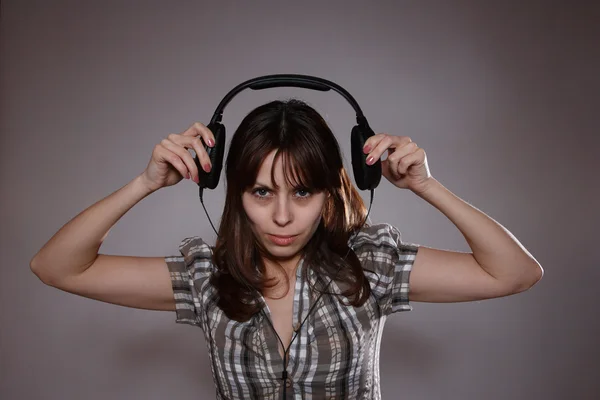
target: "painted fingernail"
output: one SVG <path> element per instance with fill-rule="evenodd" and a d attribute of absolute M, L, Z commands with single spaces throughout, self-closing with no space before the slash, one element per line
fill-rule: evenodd
<path fill-rule="evenodd" d="M 211 147 L 215 146 L 214 145 L 214 141 L 211 139 L 208 140 L 208 145 Z"/>
<path fill-rule="evenodd" d="M 363 149 L 363 151 L 366 155 L 367 154 L 371 151 L 371 147 L 369 145 L 365 145 Z"/>
<path fill-rule="evenodd" d="M 374 162 L 374 156 L 373 158 L 372 156 L 368 158 L 366 162 L 368 165 L 372 165 Z"/>
<path fill-rule="evenodd" d="M 205 164 L 204 163 L 203 168 L 206 172 L 210 172 L 211 167 L 210 164 Z"/>

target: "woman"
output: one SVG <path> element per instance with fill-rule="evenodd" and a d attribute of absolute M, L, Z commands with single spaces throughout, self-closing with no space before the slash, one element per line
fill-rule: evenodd
<path fill-rule="evenodd" d="M 344 169 L 338 143 L 325 122 L 314 109 L 299 101 L 273 101 L 254 110 L 244 119 L 232 138 L 226 163 L 227 193 L 217 244 L 213 249 L 199 237 L 184 238 L 179 247 L 180 257 L 126 257 L 97 253 L 110 228 L 132 207 L 149 194 L 187 178 L 198 182 L 199 171 L 188 149 L 194 149 L 205 172 L 212 168 L 202 142 L 214 147 L 214 133 L 198 122 L 182 133 L 170 135 L 155 147 L 146 170 L 125 186 L 82 212 L 58 231 L 31 261 L 31 269 L 43 282 L 63 290 L 102 301 L 138 308 L 176 311 L 176 321 L 201 327 L 208 345 L 218 399 L 341 398 L 358 399 L 379 398 L 379 344 L 384 323 L 388 314 L 411 309 L 410 301 L 435 302 L 457 302 L 487 299 L 519 293 L 533 286 L 544 275 L 541 266 L 506 229 L 447 190 L 430 174 L 425 152 L 407 137 L 378 134 L 369 138 L 364 147 L 368 165 L 378 161 L 387 150 L 388 158 L 381 163 L 384 177 L 398 188 L 408 189 L 444 213 L 464 235 L 473 253 L 445 251 L 402 242 L 399 230 L 388 224 L 367 225 L 365 206 Z"/>

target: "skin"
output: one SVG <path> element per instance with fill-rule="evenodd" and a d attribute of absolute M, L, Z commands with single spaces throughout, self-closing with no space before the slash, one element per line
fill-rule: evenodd
<path fill-rule="evenodd" d="M 283 268 L 285 275 L 281 275 L 281 269 L 270 260 L 264 259 L 267 270 L 267 275 L 282 278 L 292 278 L 295 274 L 295 270 L 301 257 L 302 250 L 313 235 L 319 225 L 326 198 L 326 193 L 312 193 L 302 188 L 297 188 L 290 186 L 286 179 L 281 157 L 274 159 L 275 149 L 267 157 L 259 169 L 255 185 L 242 194 L 243 207 L 252 225 L 253 231 L 256 237 L 269 253 Z M 271 235 L 282 236 L 295 236 L 294 241 L 288 245 L 273 242 Z M 274 179 L 278 189 L 271 182 L 271 169 L 274 169 Z"/>

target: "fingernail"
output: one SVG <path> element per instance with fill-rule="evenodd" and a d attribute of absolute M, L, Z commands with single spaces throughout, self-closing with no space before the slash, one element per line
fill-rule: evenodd
<path fill-rule="evenodd" d="M 215 146 L 214 145 L 214 141 L 211 139 L 208 140 L 208 145 L 211 147 Z"/>
<path fill-rule="evenodd" d="M 363 149 L 364 153 L 367 154 L 371 151 L 371 147 L 369 145 L 365 145 Z"/>
<path fill-rule="evenodd" d="M 374 162 L 374 156 L 373 158 L 372 156 L 368 158 L 366 162 L 368 165 L 372 165 Z"/>
<path fill-rule="evenodd" d="M 210 164 L 205 164 L 204 163 L 203 168 L 206 172 L 210 172 L 211 167 Z"/>

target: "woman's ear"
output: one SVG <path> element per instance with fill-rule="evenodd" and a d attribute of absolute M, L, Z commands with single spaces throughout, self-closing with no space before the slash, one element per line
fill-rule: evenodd
<path fill-rule="evenodd" d="M 327 191 L 326 197 L 322 207 L 322 215 L 324 216 L 328 214 L 327 212 L 328 210 L 332 210 L 334 206 L 334 200 L 333 196 L 331 192 Z"/>

